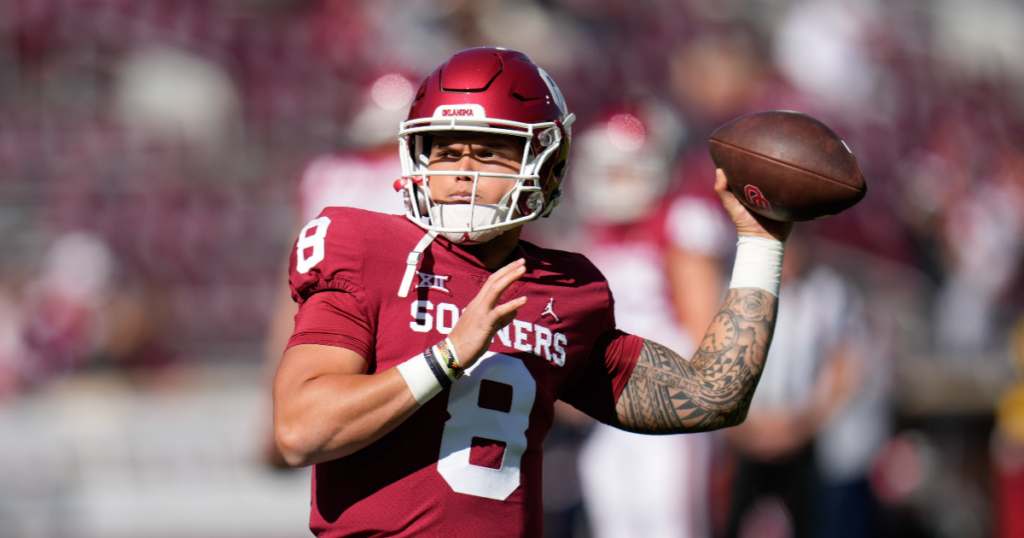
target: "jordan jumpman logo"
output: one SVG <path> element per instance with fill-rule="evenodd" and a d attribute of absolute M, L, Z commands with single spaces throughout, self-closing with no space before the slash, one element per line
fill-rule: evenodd
<path fill-rule="evenodd" d="M 557 316 L 553 310 L 553 306 L 554 298 L 551 298 L 545 309 L 541 315 L 543 317 L 550 314 L 556 322 L 560 322 L 560 318 Z"/>

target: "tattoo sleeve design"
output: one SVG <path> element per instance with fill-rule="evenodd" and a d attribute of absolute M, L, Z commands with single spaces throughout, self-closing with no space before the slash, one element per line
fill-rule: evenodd
<path fill-rule="evenodd" d="M 617 427 L 638 433 L 661 434 L 704 431 L 735 425 L 743 421 L 764 366 L 776 319 L 778 299 L 767 292 L 757 289 L 730 289 L 720 310 L 712 322 L 693 358 L 689 361 L 661 345 L 651 341 L 645 341 L 635 368 L 616 405 Z"/>

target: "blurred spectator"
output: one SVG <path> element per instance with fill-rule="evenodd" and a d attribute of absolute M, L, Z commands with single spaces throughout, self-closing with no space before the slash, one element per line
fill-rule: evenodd
<path fill-rule="evenodd" d="M 750 107 L 765 87 L 763 83 L 766 73 L 753 48 L 750 36 L 738 33 L 708 34 L 682 43 L 673 51 L 669 65 L 669 85 L 686 119 L 698 126 L 699 140 L 703 143 L 705 131 L 708 135 L 717 126 L 745 113 L 753 111 Z"/>
<path fill-rule="evenodd" d="M 7 391 L 38 387 L 55 378 L 62 378 L 71 373 L 113 366 L 124 368 L 150 367 L 160 365 L 166 357 L 158 341 L 158 307 L 142 289 L 119 278 L 115 256 L 105 241 L 94 233 L 79 231 L 58 236 L 46 251 L 39 274 L 26 285 L 23 294 L 16 297 L 4 294 L 0 307 L 0 327 L 4 334 L 0 348 L 0 385 Z"/>
<path fill-rule="evenodd" d="M 848 422 L 843 426 L 830 424 L 850 403 L 863 380 L 876 377 L 869 369 L 880 365 L 865 363 L 861 300 L 835 271 L 815 262 L 812 247 L 796 233 L 787 242 L 777 325 L 768 360 L 745 423 L 727 431 L 739 460 L 733 487 L 733 497 L 728 536 L 747 538 L 758 536 L 877 536 L 877 516 L 865 478 L 871 456 L 888 435 L 875 409 L 868 409 L 867 417 L 857 417 L 852 411 L 841 418 Z M 820 452 L 816 456 L 814 441 L 828 424 L 832 429 L 818 446 Z M 831 494 L 841 506 L 828 511 Z"/>
<path fill-rule="evenodd" d="M 1018 320 L 1013 332 L 1010 344 L 1010 351 L 1016 362 L 1017 382 L 1001 399 L 996 416 L 996 427 L 993 434 L 992 455 L 994 471 L 995 525 L 997 538 L 1024 538 L 1024 515 L 1019 508 L 1024 505 L 1024 316 Z"/>
<path fill-rule="evenodd" d="M 102 239 L 93 234 L 78 232 L 58 237 L 47 251 L 40 273 L 29 285 L 26 292 L 24 337 L 29 355 L 26 361 L 24 375 L 29 385 L 37 385 L 54 376 L 62 376 L 74 370 L 81 370 L 96 356 L 101 341 L 99 312 L 109 301 L 114 288 L 114 260 L 111 251 Z"/>
<path fill-rule="evenodd" d="M 1000 311 L 1007 305 L 1002 304 L 1020 270 L 1020 254 L 1024 246 L 1024 220 L 1020 216 L 1024 206 L 1024 164 L 1018 152 L 1001 143 L 989 145 L 971 143 L 971 139 L 984 137 L 987 120 L 948 110 L 936 119 L 925 145 L 902 164 L 902 215 L 913 231 L 921 252 L 921 265 L 939 280 L 940 287 L 935 298 L 934 316 L 935 352 L 948 357 L 958 357 L 963 368 L 977 355 L 989 352 L 1003 341 L 1001 335 L 1009 321 Z"/>
<path fill-rule="evenodd" d="M 973 3 L 945 2 L 935 4 L 928 14 L 934 29 L 935 39 L 932 54 L 941 59 L 944 75 L 954 79 L 995 79 L 1010 78 L 1018 84 L 1024 81 L 1024 7 L 1020 3 L 1007 0 L 981 0 Z"/>
<path fill-rule="evenodd" d="M 773 48 L 774 62 L 786 79 L 816 102 L 825 107 L 840 110 L 854 110 L 878 106 L 877 93 L 883 73 L 877 68 L 867 46 L 870 38 L 870 28 L 875 25 L 879 7 L 875 0 L 840 1 L 836 0 L 804 0 L 793 4 L 777 28 Z"/>
<path fill-rule="evenodd" d="M 617 325 L 625 331 L 642 332 L 651 339 L 689 356 L 696 350 L 695 338 L 706 330 L 720 303 L 722 290 L 720 259 L 729 246 L 729 227 L 713 201 L 693 196 L 669 197 L 672 158 L 679 139 L 680 127 L 670 111 L 653 100 L 640 100 L 577 136 L 570 187 L 586 233 L 578 247 L 603 272 L 615 297 Z M 706 494 L 709 443 L 707 435 L 653 436 L 634 434 L 598 423 L 580 453 L 580 471 L 584 502 L 594 537 L 709 537 Z"/>
<path fill-rule="evenodd" d="M 174 48 L 150 46 L 132 52 L 118 67 L 118 83 L 114 90 L 116 107 L 120 121 L 142 137 L 162 137 L 168 140 L 184 142 L 211 158 L 225 150 L 228 143 L 237 141 L 241 134 L 241 108 L 238 94 L 226 72 L 216 63 Z"/>
<path fill-rule="evenodd" d="M 23 380 L 22 373 L 24 360 L 27 354 L 23 337 L 21 332 L 22 320 L 20 308 L 9 289 L 0 289 L 0 403 L 18 394 L 22 387 Z"/>
<path fill-rule="evenodd" d="M 1003 340 L 995 331 L 1002 324 L 998 317 L 998 302 L 1005 293 L 1019 267 L 1024 240 L 1024 219 L 1022 215 L 1024 196 L 1019 181 L 1024 175 L 1024 168 L 1017 153 L 1001 147 L 987 157 L 998 166 L 983 171 L 983 176 L 972 182 L 966 196 L 955 197 L 947 209 L 941 232 L 944 246 L 946 278 L 936 304 L 936 333 L 940 349 L 945 353 L 970 355 L 989 351 Z"/>

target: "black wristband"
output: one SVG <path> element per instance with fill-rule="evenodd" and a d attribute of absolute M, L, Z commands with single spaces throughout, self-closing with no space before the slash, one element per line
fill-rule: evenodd
<path fill-rule="evenodd" d="M 429 348 L 423 352 L 424 357 L 435 377 L 442 387 L 444 389 L 449 387 L 452 383 L 451 379 L 448 376 L 443 370 L 440 364 L 437 360 L 431 348 Z"/>

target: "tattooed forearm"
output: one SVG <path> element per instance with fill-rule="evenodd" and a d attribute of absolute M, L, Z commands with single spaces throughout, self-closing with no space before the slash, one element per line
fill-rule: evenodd
<path fill-rule="evenodd" d="M 712 322 L 692 360 L 688 361 L 667 348 L 649 340 L 644 343 L 638 362 L 617 404 L 617 426 L 630 431 L 660 434 L 711 430 L 738 424 L 744 419 L 765 361 L 774 328 L 778 299 L 772 295 L 759 289 L 730 289 L 721 309 Z"/>

